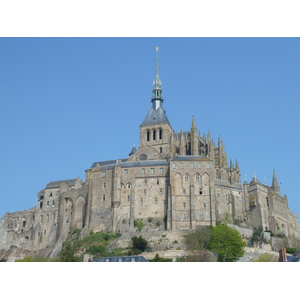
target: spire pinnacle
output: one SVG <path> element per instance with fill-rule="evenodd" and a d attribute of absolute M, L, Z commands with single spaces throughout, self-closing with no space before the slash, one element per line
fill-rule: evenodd
<path fill-rule="evenodd" d="M 159 75 L 159 70 L 158 55 L 158 51 L 159 47 L 155 47 L 156 51 L 156 62 L 155 73 L 155 77 L 153 81 L 153 85 L 152 100 L 153 106 L 156 110 L 157 109 L 160 107 L 161 107 L 161 103 L 163 102 L 162 93 L 162 84 Z"/>

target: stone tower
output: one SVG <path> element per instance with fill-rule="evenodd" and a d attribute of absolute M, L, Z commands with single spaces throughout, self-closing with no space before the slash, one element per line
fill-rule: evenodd
<path fill-rule="evenodd" d="M 152 106 L 149 111 L 144 120 L 140 126 L 140 147 L 143 148 L 144 147 L 149 148 L 160 154 L 162 156 L 159 158 L 164 158 L 170 150 L 170 141 L 171 137 L 174 132 L 170 124 L 162 105 L 163 101 L 162 94 L 162 84 L 159 76 L 158 53 L 158 47 L 156 47 L 156 58 L 155 77 L 153 83 L 152 100 L 151 98 Z M 145 160 L 150 158 L 145 156 L 146 154 L 140 157 L 140 160 Z"/>

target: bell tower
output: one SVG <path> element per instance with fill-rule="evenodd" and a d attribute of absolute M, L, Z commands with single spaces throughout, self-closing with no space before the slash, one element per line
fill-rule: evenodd
<path fill-rule="evenodd" d="M 171 126 L 162 105 L 164 101 L 162 97 L 162 85 L 159 74 L 158 51 L 159 47 L 156 47 L 156 53 L 155 76 L 153 81 L 152 100 L 151 98 L 152 105 L 142 124 L 140 126 L 140 147 L 152 147 L 164 156 L 168 154 L 170 145 L 170 139 L 174 131 Z"/>

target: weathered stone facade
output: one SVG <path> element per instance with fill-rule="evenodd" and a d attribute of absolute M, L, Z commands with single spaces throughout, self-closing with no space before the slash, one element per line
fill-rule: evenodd
<path fill-rule="evenodd" d="M 228 162 L 223 142 L 220 137 L 216 145 L 209 133 L 200 136 L 193 116 L 190 131 L 175 133 L 162 106 L 163 100 L 157 65 L 153 91 L 152 105 L 144 121 L 140 126 L 140 146 L 131 150 L 128 158 L 96 162 L 86 170 L 86 180 L 77 179 L 52 182 L 46 185 L 45 189 L 39 192 L 36 206 L 26 211 L 5 214 L 0 222 L 0 249 L 8 249 L 13 245 L 29 251 L 36 251 L 48 248 L 52 256 L 56 256 L 70 228 L 81 228 L 86 232 L 103 230 L 121 233 L 136 231 L 136 220 L 148 225 L 143 229 L 148 231 L 167 230 L 191 230 L 201 225 L 215 225 L 217 221 L 231 221 L 247 227 L 262 227 L 275 233 L 283 233 L 288 237 L 299 239 L 298 216 L 289 210 L 287 196 L 280 196 L 280 187 L 274 171 L 272 186 L 262 185 L 255 176 L 250 183 L 240 181 L 240 170 L 238 162 Z"/>

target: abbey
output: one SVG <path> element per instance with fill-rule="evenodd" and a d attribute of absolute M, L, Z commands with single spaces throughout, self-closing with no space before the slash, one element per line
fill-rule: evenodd
<path fill-rule="evenodd" d="M 162 86 L 159 75 L 158 56 L 158 49 L 156 49 L 156 69 L 152 94 L 152 105 L 140 127 L 140 144 L 138 148 L 133 147 L 127 158 L 95 162 L 86 171 L 86 179 L 63 180 L 48 183 L 44 189 L 38 193 L 38 199 L 35 207 L 25 211 L 5 214 L 0 222 L 0 249 L 8 249 L 13 245 L 29 251 L 49 249 L 49 255 L 56 256 L 71 227 L 87 231 L 110 231 L 121 233 L 137 230 L 135 226 L 138 220 L 147 225 L 142 230 L 192 230 L 201 225 L 214 225 L 218 222 L 233 222 L 245 227 L 261 227 L 276 234 L 283 233 L 288 237 L 299 238 L 297 215 L 289 210 L 287 196 L 281 196 L 280 187 L 275 171 L 273 173 L 272 186 L 263 185 L 255 176 L 250 182 L 241 183 L 239 162 L 228 161 L 222 138 L 215 143 L 209 133 L 201 135 L 192 116 L 190 132 L 174 132 L 163 107 Z"/>

